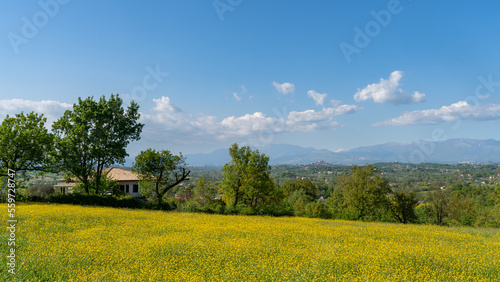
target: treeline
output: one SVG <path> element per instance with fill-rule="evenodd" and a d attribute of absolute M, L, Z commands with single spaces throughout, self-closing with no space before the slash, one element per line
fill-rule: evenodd
<path fill-rule="evenodd" d="M 267 165 L 268 159 L 265 155 L 246 147 L 240 148 L 235 144 L 229 149 L 232 160 L 222 168 L 222 180 L 218 181 L 216 172 L 201 172 L 197 185 L 180 186 L 176 191 L 176 204 L 180 211 L 254 215 L 263 214 L 278 216 L 282 215 L 355 220 L 446 225 L 455 226 L 500 227 L 500 185 L 466 185 L 458 183 L 448 186 L 437 186 L 432 190 L 421 192 L 417 195 L 413 190 L 405 191 L 398 187 L 394 188 L 383 172 L 371 165 L 346 167 L 342 167 L 342 172 L 335 175 L 327 188 L 317 182 L 306 179 L 287 180 L 282 182 L 270 181 L 271 167 Z M 314 175 L 325 168 L 311 168 Z M 210 177 L 213 181 L 207 181 L 203 176 Z M 287 176 L 294 177 L 293 173 Z M 323 190 L 317 189 L 320 185 Z"/>

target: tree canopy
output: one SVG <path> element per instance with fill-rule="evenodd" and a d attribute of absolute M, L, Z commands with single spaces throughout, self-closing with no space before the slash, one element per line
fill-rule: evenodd
<path fill-rule="evenodd" d="M 132 101 L 126 110 L 123 106 L 123 100 L 117 95 L 112 95 L 107 101 L 103 95 L 98 101 L 94 101 L 92 96 L 84 100 L 79 98 L 78 103 L 74 104 L 72 110 L 67 110 L 61 118 L 53 124 L 53 128 L 56 138 L 57 157 L 62 170 L 79 180 L 82 184 L 86 193 L 101 193 L 101 178 L 103 169 L 116 163 L 123 164 L 127 156 L 126 147 L 132 141 L 139 140 L 144 125 L 138 122 L 140 115 L 138 111 L 139 105 Z M 95 181 L 95 185 L 90 185 L 91 181 Z"/>
<path fill-rule="evenodd" d="M 141 180 L 140 184 L 141 194 L 151 197 L 156 199 L 158 205 L 161 205 L 163 197 L 166 193 L 168 191 L 182 182 L 189 179 L 188 178 L 190 171 L 182 154 L 176 155 L 171 154 L 170 151 L 166 150 L 157 151 L 153 149 L 148 149 L 145 151 L 141 151 L 136 157 L 133 165 L 132 170 L 137 173 L 140 180 Z"/>
<path fill-rule="evenodd" d="M 261 154 L 258 150 L 252 150 L 247 146 L 239 148 L 235 142 L 229 149 L 229 153 L 231 157 L 231 161 L 225 164 L 223 168 L 223 178 L 221 182 L 221 190 L 223 194 L 223 200 L 230 205 L 236 206 L 240 203 L 255 207 L 268 201 L 272 196 L 274 192 L 274 182 L 270 176 L 271 168 L 268 163 L 270 159 L 265 154 Z"/>
<path fill-rule="evenodd" d="M 415 222 L 417 219 L 415 212 L 415 208 L 417 205 L 418 201 L 416 198 L 416 194 L 412 193 L 408 194 L 404 192 L 395 192 L 389 200 L 390 205 L 389 206 L 391 212 L 393 216 L 397 221 L 405 224 L 411 222 Z"/>
<path fill-rule="evenodd" d="M 382 206 L 386 203 L 386 195 L 390 193 L 391 190 L 387 181 L 384 177 L 375 174 L 376 169 L 370 165 L 361 168 L 358 166 L 353 166 L 351 170 L 351 175 L 344 174 L 337 179 L 342 188 L 345 202 L 349 208 L 361 218 L 374 213 L 376 209 Z"/>
<path fill-rule="evenodd" d="M 302 190 L 304 191 L 306 195 L 310 196 L 312 199 L 316 199 L 317 195 L 317 189 L 315 185 L 311 181 L 306 179 L 307 180 L 298 180 L 290 181 L 286 183 L 281 186 L 281 189 L 285 197 L 287 197 L 297 190 Z"/>
<path fill-rule="evenodd" d="M 32 112 L 26 115 L 22 112 L 13 117 L 7 116 L 2 122 L 0 128 L 0 176 L 7 176 L 8 169 L 15 171 L 26 171 L 33 170 L 42 171 L 51 167 L 51 154 L 53 151 L 53 135 L 49 133 L 45 126 L 46 118 L 41 114 Z"/>

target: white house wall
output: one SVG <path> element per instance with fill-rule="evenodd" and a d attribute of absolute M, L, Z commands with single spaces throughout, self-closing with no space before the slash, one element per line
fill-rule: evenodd
<path fill-rule="evenodd" d="M 125 194 L 128 195 L 132 195 L 136 197 L 138 197 L 142 195 L 139 193 L 139 189 L 135 194 L 133 191 L 133 185 L 138 185 L 138 182 L 132 182 L 134 181 L 128 182 L 121 182 L 120 180 L 119 184 L 121 189 L 122 185 L 125 187 Z M 126 188 L 127 184 L 129 188 L 128 193 L 126 192 Z"/>

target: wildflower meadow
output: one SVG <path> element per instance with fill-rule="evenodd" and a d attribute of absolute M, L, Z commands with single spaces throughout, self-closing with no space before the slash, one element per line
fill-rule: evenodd
<path fill-rule="evenodd" d="M 1 257 L 0 280 L 5 281 L 431 281 L 495 281 L 500 275 L 500 231 L 493 229 L 456 228 L 432 226 L 392 224 L 286 217 L 237 216 L 124 209 L 48 204 L 24 204 L 17 207 L 18 227 L 16 237 L 16 274 L 7 273 L 5 254 Z M 3 253 L 7 253 L 8 232 L 3 231 L 0 236 Z M 8 217 L 3 213 L 4 223 Z"/>

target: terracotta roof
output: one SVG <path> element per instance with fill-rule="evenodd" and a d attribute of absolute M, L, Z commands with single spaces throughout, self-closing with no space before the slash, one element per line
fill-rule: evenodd
<path fill-rule="evenodd" d="M 103 170 L 103 174 L 107 174 L 110 179 L 115 180 L 120 182 L 127 181 L 138 181 L 138 179 L 137 174 L 129 170 L 124 169 L 120 168 L 113 167 L 111 168 L 107 168 Z M 72 182 L 68 183 L 61 183 L 53 186 L 56 187 L 73 187 L 77 184 L 75 182 Z M 58 181 L 65 181 L 64 177 L 63 179 L 58 179 Z M 75 181 L 75 177 L 70 180 Z"/>
<path fill-rule="evenodd" d="M 77 184 L 73 182 L 74 183 L 62 183 L 52 186 L 55 187 L 73 187 Z"/>
<path fill-rule="evenodd" d="M 102 170 L 104 171 L 102 172 L 107 174 L 109 178 L 118 181 L 138 181 L 138 179 L 137 174 L 129 170 L 113 167 L 115 168 L 109 168 Z"/>

